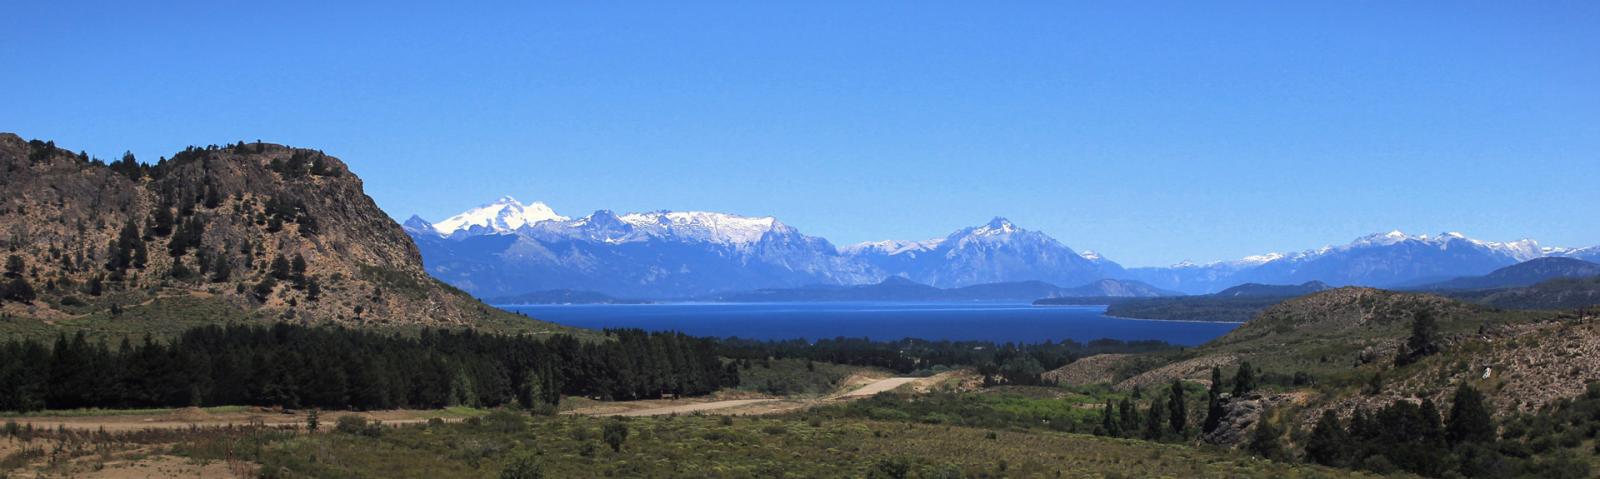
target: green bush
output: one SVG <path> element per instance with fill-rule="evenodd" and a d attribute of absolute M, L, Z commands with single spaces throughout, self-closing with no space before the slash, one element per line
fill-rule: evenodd
<path fill-rule="evenodd" d="M 628 425 L 621 420 L 613 420 L 607 422 L 603 427 L 602 432 L 603 440 L 612 448 L 614 452 L 619 452 L 629 434 Z"/>
<path fill-rule="evenodd" d="M 335 431 L 340 433 L 365 436 L 370 437 L 378 437 L 382 435 L 383 429 L 381 421 L 369 420 L 365 417 L 354 414 L 347 414 L 338 418 L 335 427 Z"/>
<path fill-rule="evenodd" d="M 515 411 L 504 408 L 499 408 L 484 416 L 481 421 L 484 427 L 492 431 L 503 433 L 513 433 L 521 431 L 527 426 L 523 415 Z"/>
<path fill-rule="evenodd" d="M 524 455 L 514 459 L 501 470 L 500 479 L 542 479 L 544 475 L 542 468 L 532 457 Z"/>

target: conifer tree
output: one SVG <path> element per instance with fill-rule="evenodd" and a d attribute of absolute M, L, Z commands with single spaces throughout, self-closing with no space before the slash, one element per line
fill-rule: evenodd
<path fill-rule="evenodd" d="M 1250 440 L 1246 445 L 1246 449 L 1253 454 L 1272 460 L 1279 460 L 1285 457 L 1281 439 L 1282 431 L 1275 426 L 1270 419 L 1270 410 L 1263 410 Z"/>
<path fill-rule="evenodd" d="M 1116 437 L 1121 435 L 1120 420 L 1116 412 L 1115 405 L 1112 400 L 1108 398 L 1102 413 L 1102 419 L 1100 428 L 1103 434 L 1109 436 Z"/>
<path fill-rule="evenodd" d="M 1467 443 L 1487 443 L 1495 440 L 1496 428 L 1491 415 L 1484 402 L 1482 394 L 1468 384 L 1462 383 L 1457 389 L 1454 394 L 1447 424 L 1446 434 L 1448 442 L 1452 445 Z"/>
<path fill-rule="evenodd" d="M 1155 441 L 1162 439 L 1163 433 L 1168 427 L 1163 413 L 1166 408 L 1164 406 L 1158 398 L 1153 398 L 1150 403 L 1147 413 L 1143 431 L 1143 439 Z"/>
<path fill-rule="evenodd" d="M 1221 403 L 1222 383 L 1222 374 L 1219 367 L 1213 367 L 1211 377 L 1212 383 L 1208 392 L 1207 414 L 1202 427 L 1202 431 L 1206 433 L 1210 433 L 1218 428 L 1225 413 Z"/>
<path fill-rule="evenodd" d="M 1411 334 L 1396 356 L 1396 364 L 1402 366 L 1413 363 L 1425 356 L 1433 354 L 1438 350 L 1437 341 L 1438 329 L 1437 322 L 1431 309 L 1420 309 L 1414 312 Z"/>
<path fill-rule="evenodd" d="M 227 282 L 231 279 L 232 271 L 232 266 L 225 254 L 215 254 L 210 268 L 212 281 L 220 283 Z"/>
<path fill-rule="evenodd" d="M 1186 436 L 1187 420 L 1187 403 L 1185 399 L 1183 386 L 1181 380 L 1174 379 L 1170 388 L 1170 396 L 1168 404 L 1168 416 L 1171 429 L 1177 436 L 1182 437 Z"/>
<path fill-rule="evenodd" d="M 1119 410 L 1121 423 L 1119 428 L 1124 435 L 1130 435 L 1135 434 L 1139 431 L 1141 424 L 1134 402 L 1130 398 L 1126 397 L 1121 402 Z"/>
<path fill-rule="evenodd" d="M 1233 397 L 1238 398 L 1243 396 L 1256 388 L 1254 372 L 1253 368 L 1248 361 L 1241 361 L 1239 368 L 1234 379 Z"/>
<path fill-rule="evenodd" d="M 275 257 L 271 262 L 269 266 L 269 276 L 274 279 L 280 281 L 289 280 L 291 275 L 289 262 L 285 258 L 280 255 Z"/>
<path fill-rule="evenodd" d="M 1340 422 L 1332 409 L 1325 411 L 1314 427 L 1305 445 L 1307 458 L 1315 463 L 1333 467 L 1342 467 L 1348 464 L 1348 446 L 1352 439 Z"/>
<path fill-rule="evenodd" d="M 24 259 L 18 255 L 12 254 L 7 257 L 5 264 L 5 277 L 10 278 L 17 278 L 22 276 L 26 268 Z"/>
<path fill-rule="evenodd" d="M 302 254 L 296 254 L 291 264 L 290 270 L 291 274 L 290 278 L 298 289 L 304 289 L 306 282 L 306 274 L 308 266 L 306 261 Z"/>

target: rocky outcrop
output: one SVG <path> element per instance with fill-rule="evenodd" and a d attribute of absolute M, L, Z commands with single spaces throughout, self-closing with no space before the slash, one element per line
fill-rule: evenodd
<path fill-rule="evenodd" d="M 380 323 L 462 325 L 501 314 L 424 273 L 419 251 L 406 234 L 363 191 L 362 183 L 343 162 L 320 151 L 260 143 L 186 149 L 151 166 L 129 158 L 109 164 L 41 141 L 25 141 L 13 134 L 0 134 L 0 237 L 7 259 L 24 265 L 18 275 L 39 293 L 33 302 L 8 301 L 4 308 L 13 316 L 49 319 L 78 316 L 145 303 L 154 298 L 180 296 L 224 303 L 261 318 L 363 324 Z"/>
<path fill-rule="evenodd" d="M 1217 429 L 1202 435 L 1201 440 L 1210 444 L 1233 446 L 1244 442 L 1266 411 L 1297 402 L 1295 394 L 1276 394 L 1264 395 L 1255 391 L 1236 398 L 1224 393 L 1222 400 L 1222 406 L 1225 413 Z"/>

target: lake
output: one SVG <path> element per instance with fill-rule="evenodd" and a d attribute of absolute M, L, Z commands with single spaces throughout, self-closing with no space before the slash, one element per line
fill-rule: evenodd
<path fill-rule="evenodd" d="M 501 306 L 546 321 L 586 328 L 636 328 L 656 331 L 677 330 L 691 335 L 764 339 L 867 337 L 883 341 L 904 338 L 1025 342 L 1060 341 L 1066 339 L 1082 341 L 1104 338 L 1127 340 L 1155 339 L 1183 345 L 1198 345 L 1230 331 L 1238 324 L 1127 319 L 1105 316 L 1105 306 L 1035 306 L 1024 303 L 912 303 L 856 302 L 844 303 L 680 303 L 625 305 L 604 304 Z"/>

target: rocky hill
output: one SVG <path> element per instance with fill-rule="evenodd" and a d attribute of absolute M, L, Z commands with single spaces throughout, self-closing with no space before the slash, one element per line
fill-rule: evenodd
<path fill-rule="evenodd" d="M 43 141 L 26 141 L 13 134 L 0 134 L 0 248 L 7 264 L 3 309 L 5 317 L 53 324 L 125 316 L 215 316 L 364 325 L 478 325 L 510 322 L 513 318 L 435 280 L 424 271 L 418 249 L 401 229 L 364 193 L 361 180 L 338 159 L 315 150 L 260 143 L 189 148 L 153 164 L 140 163 L 130 155 L 109 164 Z"/>

